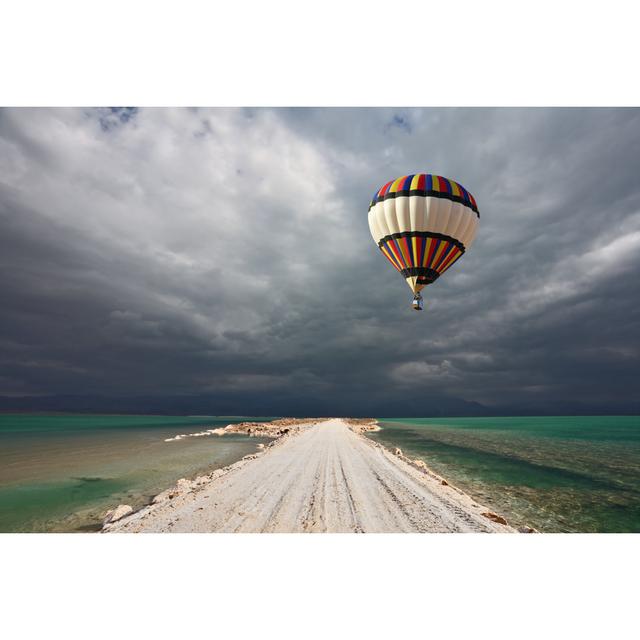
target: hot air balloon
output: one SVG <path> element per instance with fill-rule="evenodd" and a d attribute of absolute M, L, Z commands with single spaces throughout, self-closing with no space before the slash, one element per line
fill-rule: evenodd
<path fill-rule="evenodd" d="M 415 174 L 401 177 L 387 183 L 375 193 L 369 208 L 368 219 L 371 234 L 383 254 L 402 275 L 414 294 L 412 305 L 415 310 L 421 310 L 423 306 L 421 290 L 436 280 L 465 253 L 474 241 L 479 221 L 479 214 L 475 198 L 460 184 L 452 180 L 432 174 Z"/>

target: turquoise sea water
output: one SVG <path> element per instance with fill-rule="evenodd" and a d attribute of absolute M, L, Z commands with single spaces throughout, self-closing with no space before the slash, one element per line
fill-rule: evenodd
<path fill-rule="evenodd" d="M 512 524 L 532 526 L 543 532 L 640 532 L 640 416 L 589 416 L 585 417 L 528 417 L 420 419 L 380 419 L 382 431 L 370 434 L 370 438 L 401 448 L 405 454 L 422 459 L 434 470 L 487 506 L 505 515 Z"/>
<path fill-rule="evenodd" d="M 180 477 L 190 477 L 227 465 L 256 450 L 257 444 L 266 440 L 242 435 L 232 435 L 189 438 L 171 442 L 164 441 L 180 433 L 192 433 L 250 419 L 245 417 L 76 415 L 17 414 L 0 416 L 0 532 L 61 531 L 88 531 L 98 529 L 105 511 L 123 502 L 137 508 L 148 502 L 152 496 L 170 486 Z M 253 420 L 267 420 L 271 418 L 249 418 Z"/>

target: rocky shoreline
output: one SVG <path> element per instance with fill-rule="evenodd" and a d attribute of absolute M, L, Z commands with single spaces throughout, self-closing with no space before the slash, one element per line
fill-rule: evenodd
<path fill-rule="evenodd" d="M 102 531 L 108 531 L 111 525 L 127 516 L 143 511 L 150 510 L 155 506 L 178 496 L 190 493 L 249 461 L 255 459 L 266 450 L 274 446 L 280 441 L 297 433 L 304 427 L 321 420 L 309 418 L 302 419 L 294 418 L 282 418 L 269 422 L 246 422 L 229 424 L 225 427 L 206 430 L 191 434 L 181 434 L 165 440 L 166 442 L 175 441 L 188 437 L 199 437 L 212 435 L 221 437 L 227 434 L 238 433 L 254 437 L 272 438 L 272 442 L 258 444 L 256 453 L 246 455 L 235 463 L 214 470 L 208 474 L 199 476 L 192 479 L 180 478 L 175 485 L 164 490 L 153 497 L 150 503 L 136 510 L 130 505 L 122 504 L 104 513 Z"/>

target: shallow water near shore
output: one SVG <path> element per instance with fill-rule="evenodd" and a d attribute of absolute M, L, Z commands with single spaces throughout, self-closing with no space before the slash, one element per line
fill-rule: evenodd
<path fill-rule="evenodd" d="M 105 511 L 122 503 L 138 508 L 182 477 L 192 477 L 230 464 L 255 451 L 259 443 L 269 441 L 239 434 L 189 438 L 165 443 L 167 438 L 244 421 L 246 417 L 15 414 L 0 416 L 0 532 L 94 531 L 99 529 Z M 262 421 L 272 418 L 250 418 Z"/>
<path fill-rule="evenodd" d="M 400 447 L 410 457 L 421 458 L 436 472 L 484 504 L 505 515 L 512 525 L 531 525 L 542 532 L 640 532 L 640 416 L 588 416 L 583 417 L 443 418 L 415 419 L 386 418 L 379 421 L 382 430 L 367 435 L 383 444 Z"/>

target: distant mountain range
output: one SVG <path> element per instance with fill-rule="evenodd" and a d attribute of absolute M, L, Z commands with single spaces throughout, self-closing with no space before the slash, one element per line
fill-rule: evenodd
<path fill-rule="evenodd" d="M 266 394 L 259 398 L 246 398 L 239 396 L 222 398 L 209 395 L 149 396 L 48 395 L 44 396 L 0 397 L 0 412 L 45 412 L 189 415 L 289 416 L 294 417 L 316 416 L 391 417 L 445 417 L 531 415 L 640 415 L 640 402 L 631 402 L 623 406 L 605 406 L 586 403 L 567 403 L 548 405 L 543 408 L 535 406 L 515 405 L 487 406 L 480 403 L 451 397 L 413 397 L 407 400 L 362 397 L 354 398 L 269 398 Z"/>

